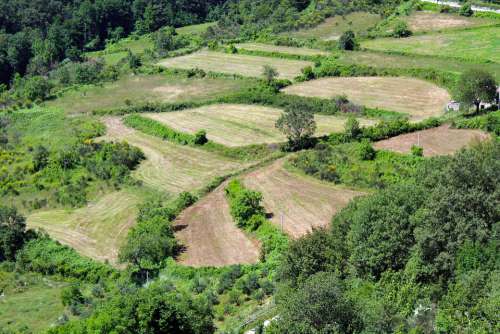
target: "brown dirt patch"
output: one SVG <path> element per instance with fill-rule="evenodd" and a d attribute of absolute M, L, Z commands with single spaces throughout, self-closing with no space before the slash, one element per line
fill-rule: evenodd
<path fill-rule="evenodd" d="M 450 14 L 439 13 L 424 11 L 426 12 L 416 12 L 409 16 L 407 20 L 409 26 L 411 30 L 416 32 L 437 30 L 464 27 L 475 26 L 487 23 L 487 20 L 485 20 L 474 18 L 468 18 L 456 15 Z"/>
<path fill-rule="evenodd" d="M 298 238 L 310 232 L 312 228 L 328 226 L 334 214 L 347 205 L 349 201 L 363 193 L 352 190 L 334 186 L 306 176 L 297 175 L 284 169 L 284 160 L 279 160 L 268 166 L 249 173 L 242 178 L 247 187 L 262 192 L 264 199 L 263 203 L 268 213 L 272 214 L 271 222 L 280 227 L 281 223 L 281 216 L 283 216 L 283 231 L 294 238 Z"/>
<path fill-rule="evenodd" d="M 428 82 L 418 79 L 399 77 L 343 77 L 341 78 L 326 78 L 295 84 L 284 89 L 284 93 L 305 96 L 311 96 L 325 98 L 331 98 L 335 96 L 344 94 L 353 102 L 373 108 L 379 108 L 409 114 L 412 120 L 421 120 L 433 116 L 438 116 L 442 114 L 446 104 L 450 99 L 450 95 L 446 90 Z"/>
<path fill-rule="evenodd" d="M 472 143 L 486 140 L 490 138 L 488 134 L 480 130 L 462 129 L 453 129 L 448 125 L 443 125 L 439 127 L 402 135 L 378 142 L 374 144 L 374 148 L 389 150 L 401 153 L 407 153 L 411 152 L 411 146 L 419 144 L 423 148 L 424 156 L 432 156 L 452 154 L 460 149 L 469 145 Z"/>
<path fill-rule="evenodd" d="M 225 197 L 224 184 L 208 195 L 193 206 L 184 211 L 175 222 L 176 236 L 186 248 L 178 260 L 182 264 L 197 267 L 213 266 L 217 267 L 235 264 L 245 264 L 256 263 L 259 258 L 259 243 L 251 239 L 240 229 L 235 225 L 229 212 L 229 207 Z"/>

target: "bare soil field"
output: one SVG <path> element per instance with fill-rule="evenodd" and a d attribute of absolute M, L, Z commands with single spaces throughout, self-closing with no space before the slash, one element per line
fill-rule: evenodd
<path fill-rule="evenodd" d="M 306 56 L 327 55 L 331 53 L 329 52 L 317 49 L 303 48 L 298 47 L 280 46 L 268 44 L 260 43 L 242 43 L 234 45 L 238 49 L 253 51 L 260 51 L 272 53 L 274 52 L 279 53 L 294 55 Z"/>
<path fill-rule="evenodd" d="M 364 194 L 360 192 L 331 185 L 309 177 L 296 174 L 286 170 L 283 165 L 284 160 L 279 160 L 268 166 L 251 172 L 242 177 L 245 185 L 251 189 L 263 192 L 263 204 L 267 212 L 272 215 L 271 221 L 280 228 L 283 216 L 283 231 L 294 238 L 298 238 L 308 233 L 315 227 L 324 227 L 329 224 L 334 214 L 347 205 L 349 201 L 355 197 Z"/>
<path fill-rule="evenodd" d="M 496 21 L 490 20 L 483 18 L 476 18 L 460 16 L 453 14 L 449 14 L 426 11 L 418 11 L 411 14 L 406 21 L 413 32 L 417 32 L 439 30 L 455 28 L 478 26 L 492 24 Z"/>
<path fill-rule="evenodd" d="M 131 75 L 120 79 L 115 82 L 107 83 L 102 86 L 84 86 L 76 90 L 69 91 L 63 94 L 60 98 L 46 102 L 48 106 L 60 107 L 69 113 L 86 113 L 98 109 L 124 107 L 127 100 L 134 103 L 140 103 L 149 101 L 172 102 L 210 98 L 219 95 L 221 95 L 244 88 L 250 85 L 250 80 L 236 80 L 228 78 L 205 78 L 201 79 L 193 78 L 183 78 L 171 76 L 159 75 Z"/>
<path fill-rule="evenodd" d="M 301 74 L 301 69 L 305 67 L 315 65 L 311 62 L 296 60 L 281 59 L 277 58 L 232 54 L 204 50 L 192 54 L 163 60 L 158 63 L 158 65 L 171 68 L 177 68 L 186 69 L 199 68 L 205 71 L 209 71 L 253 77 L 262 77 L 263 65 L 268 65 L 274 67 L 279 72 L 279 78 L 292 79 Z"/>
<path fill-rule="evenodd" d="M 96 201 L 91 202 L 85 207 L 72 210 L 48 210 L 36 212 L 27 217 L 27 223 L 29 228 L 45 230 L 52 237 L 60 242 L 73 248 L 83 255 L 103 262 L 107 260 L 112 264 L 116 264 L 120 245 L 125 239 L 129 228 L 134 225 L 137 212 L 137 206 L 140 202 L 140 191 L 123 190 L 108 194 Z"/>
<path fill-rule="evenodd" d="M 378 142 L 374 144 L 374 148 L 389 150 L 401 153 L 410 153 L 412 145 L 418 145 L 423 147 L 424 156 L 432 156 L 452 154 L 462 148 L 479 141 L 487 140 L 490 136 L 486 133 L 480 130 L 464 129 L 453 129 L 448 125 L 443 125 L 439 127 L 402 135 Z"/>
<path fill-rule="evenodd" d="M 120 118 L 111 117 L 103 119 L 108 129 L 106 136 L 100 139 L 104 140 L 125 141 L 132 145 L 140 148 L 146 154 L 146 159 L 132 175 L 150 187 L 172 193 L 179 193 L 183 191 L 191 191 L 200 188 L 217 176 L 224 175 L 243 167 L 242 164 L 203 150 L 192 147 L 174 144 L 129 128 L 122 123 Z"/>
<path fill-rule="evenodd" d="M 421 120 L 429 117 L 441 115 L 447 102 L 450 100 L 450 95 L 446 90 L 426 81 L 411 78 L 397 77 L 341 77 L 337 78 L 326 78 L 309 81 L 292 85 L 285 88 L 284 93 L 303 96 L 312 96 L 324 98 L 331 98 L 337 95 L 345 94 L 352 102 L 374 108 L 379 108 L 408 114 L 412 120 Z"/>
<path fill-rule="evenodd" d="M 240 229 L 235 225 L 229 212 L 229 207 L 224 194 L 225 183 L 194 205 L 183 212 L 175 222 L 176 236 L 181 242 L 185 248 L 178 261 L 182 264 L 197 267 L 213 266 L 217 267 L 235 264 L 245 264 L 256 263 L 259 258 L 260 247 L 258 241 L 251 239 Z"/>
<path fill-rule="evenodd" d="M 284 142 L 286 138 L 275 126 L 276 121 L 283 112 L 279 109 L 254 105 L 224 104 L 215 104 L 193 109 L 176 112 L 158 113 L 148 113 L 143 115 L 163 123 L 181 132 L 193 133 L 202 129 L 206 130 L 209 139 L 224 145 L 233 147 L 254 144 Z M 343 131 L 346 118 L 342 117 L 322 115 L 315 115 L 317 126 L 316 135 L 323 135 L 334 132 Z M 365 119 L 359 119 L 361 125 L 373 125 L 376 121 Z"/>

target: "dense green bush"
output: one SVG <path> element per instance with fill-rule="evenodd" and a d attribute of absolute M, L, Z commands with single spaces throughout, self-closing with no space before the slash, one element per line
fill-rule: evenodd
<path fill-rule="evenodd" d="M 492 133 L 500 137 L 500 111 L 489 113 L 485 115 L 478 116 L 470 118 L 465 118 L 457 119 L 453 120 L 453 126 L 457 128 L 470 128 L 481 129 Z"/>
<path fill-rule="evenodd" d="M 0 262 L 5 261 L 14 261 L 17 253 L 23 246 L 29 237 L 28 233 L 26 231 L 26 225 L 25 218 L 17 212 L 17 208 L 1 206 L 0 204 Z"/>
<path fill-rule="evenodd" d="M 225 190 L 226 195 L 229 201 L 230 209 L 231 214 L 240 228 L 247 228 L 251 230 L 256 230 L 265 220 L 265 211 L 261 204 L 262 198 L 262 194 L 256 191 L 246 189 L 238 179 L 230 181 Z"/>

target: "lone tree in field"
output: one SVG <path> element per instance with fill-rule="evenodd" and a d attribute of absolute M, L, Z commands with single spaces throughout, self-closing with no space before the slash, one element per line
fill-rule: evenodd
<path fill-rule="evenodd" d="M 269 83 L 273 81 L 279 74 L 277 70 L 274 68 L 268 65 L 264 65 L 263 67 L 263 71 L 262 73 L 265 80 Z"/>
<path fill-rule="evenodd" d="M 354 32 L 352 30 L 348 30 L 342 34 L 339 40 L 339 48 L 343 50 L 353 50 L 357 49 L 358 44 L 357 43 Z"/>
<path fill-rule="evenodd" d="M 495 78 L 489 73 L 483 70 L 477 69 L 472 69 L 462 74 L 457 86 L 457 99 L 461 102 L 469 106 L 474 105 L 476 106 L 476 112 L 479 112 L 480 102 L 490 102 L 494 100 L 496 95 L 497 85 Z"/>
<path fill-rule="evenodd" d="M 291 106 L 287 108 L 285 111 L 276 122 L 275 126 L 286 135 L 292 147 L 297 148 L 303 147 L 314 133 L 316 129 L 316 124 L 314 118 L 314 114 L 301 108 Z"/>

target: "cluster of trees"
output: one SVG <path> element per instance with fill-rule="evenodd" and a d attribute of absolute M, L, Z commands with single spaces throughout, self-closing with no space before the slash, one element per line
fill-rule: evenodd
<path fill-rule="evenodd" d="M 499 283 L 498 249 L 500 162 L 500 144 L 495 140 L 460 152 L 454 156 L 431 159 L 417 168 L 414 182 L 390 186 L 374 194 L 356 199 L 334 217 L 329 230 L 318 230 L 300 240 L 293 242 L 285 253 L 279 275 L 281 284 L 277 295 L 280 317 L 269 329 L 269 333 L 382 332 L 440 333 L 459 332 L 496 332 L 498 328 L 497 316 L 498 296 L 495 290 Z"/>
<path fill-rule="evenodd" d="M 135 30 L 140 34 L 152 32 L 167 25 L 176 27 L 203 22 L 209 18 L 213 18 L 219 5 L 223 4 L 225 0 L 113 0 L 79 1 L 59 0 L 39 1 L 7 0 L 0 3 L 0 83 L 9 84 L 16 73 L 21 74 L 44 75 L 58 63 L 65 58 L 76 60 L 80 59 L 82 51 L 100 49 L 106 42 L 118 40 Z"/>
<path fill-rule="evenodd" d="M 225 189 L 225 192 L 229 202 L 230 208 L 230 212 L 236 223 L 241 228 L 247 228 L 252 231 L 257 230 L 263 223 L 266 220 L 265 215 L 265 210 L 261 204 L 262 198 L 262 194 L 259 192 L 246 189 L 239 179 L 234 179 L 229 183 Z"/>

